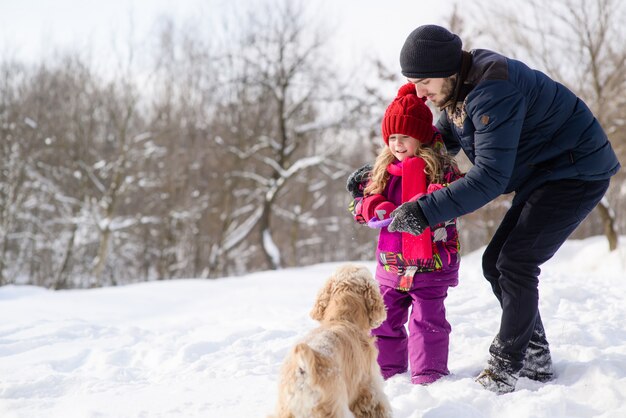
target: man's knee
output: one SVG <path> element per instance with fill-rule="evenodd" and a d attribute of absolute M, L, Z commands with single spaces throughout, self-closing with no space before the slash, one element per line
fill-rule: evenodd
<path fill-rule="evenodd" d="M 500 272 L 497 266 L 497 257 L 489 251 L 489 248 L 487 248 L 484 253 L 482 259 L 482 267 L 484 276 L 489 282 L 494 283 L 498 280 L 500 276 Z"/>
<path fill-rule="evenodd" d="M 514 283 L 525 288 L 536 288 L 538 284 L 538 278 L 540 271 L 538 262 L 529 258 L 518 257 L 518 252 L 508 252 L 504 248 L 496 263 L 495 267 L 504 281 Z"/>

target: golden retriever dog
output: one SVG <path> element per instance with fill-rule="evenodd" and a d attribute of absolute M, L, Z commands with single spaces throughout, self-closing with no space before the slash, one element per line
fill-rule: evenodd
<path fill-rule="evenodd" d="M 327 281 L 319 292 L 310 316 L 320 322 L 320 326 L 312 331 L 290 351 L 284 362 L 280 379 L 278 402 L 274 418 L 391 418 L 391 408 L 383 389 L 383 380 L 377 361 L 377 351 L 371 329 L 378 327 L 386 318 L 385 307 L 376 282 L 366 267 L 349 264 L 340 267 Z"/>

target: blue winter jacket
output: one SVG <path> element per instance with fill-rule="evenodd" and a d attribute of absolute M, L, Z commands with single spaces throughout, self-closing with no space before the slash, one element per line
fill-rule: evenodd
<path fill-rule="evenodd" d="M 607 179 L 619 171 L 620 165 L 604 131 L 588 107 L 568 89 L 539 71 L 531 69 L 523 63 L 487 50 L 473 50 L 466 56 L 472 60 L 463 85 L 465 94 L 443 112 L 437 124 L 449 151 L 454 155 L 461 147 L 474 165 L 465 176 L 446 188 L 424 196 L 418 201 L 431 226 L 474 211 L 504 193 L 516 192 L 513 205 L 523 202 L 534 189 L 549 181 L 564 179 L 597 180 Z"/>

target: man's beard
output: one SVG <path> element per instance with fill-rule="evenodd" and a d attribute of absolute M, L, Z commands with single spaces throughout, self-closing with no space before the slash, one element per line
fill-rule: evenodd
<path fill-rule="evenodd" d="M 437 107 L 441 108 L 445 107 L 452 98 L 455 89 L 457 78 L 458 78 L 456 74 L 445 79 L 440 92 L 443 98 L 434 102 L 433 102 Z"/>

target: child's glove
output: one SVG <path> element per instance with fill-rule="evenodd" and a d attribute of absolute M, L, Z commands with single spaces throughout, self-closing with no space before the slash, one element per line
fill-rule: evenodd
<path fill-rule="evenodd" d="M 355 197 L 349 205 L 348 210 L 352 214 L 353 218 L 356 222 L 360 224 L 364 224 L 367 222 L 364 217 L 362 211 L 362 207 L 363 197 Z"/>
<path fill-rule="evenodd" d="M 389 201 L 384 201 L 376 205 L 374 209 L 374 217 L 380 220 L 388 219 L 391 217 L 391 213 L 397 208 L 396 205 Z"/>
<path fill-rule="evenodd" d="M 367 224 L 370 228 L 381 228 L 385 227 L 389 225 L 391 221 L 391 213 L 397 208 L 394 204 L 388 201 L 384 201 L 376 206 L 374 210 L 374 216 L 370 218 Z"/>
<path fill-rule="evenodd" d="M 430 226 L 418 202 L 416 201 L 410 201 L 399 206 L 391 215 L 392 221 L 387 229 L 391 232 L 406 232 L 416 236 L 421 234 Z"/>
<path fill-rule="evenodd" d="M 363 197 L 363 191 L 369 179 L 369 176 L 372 169 L 373 168 L 371 164 L 366 164 L 354 172 L 350 174 L 347 180 L 346 187 L 347 191 L 352 195 L 353 199 L 359 197 Z"/>

